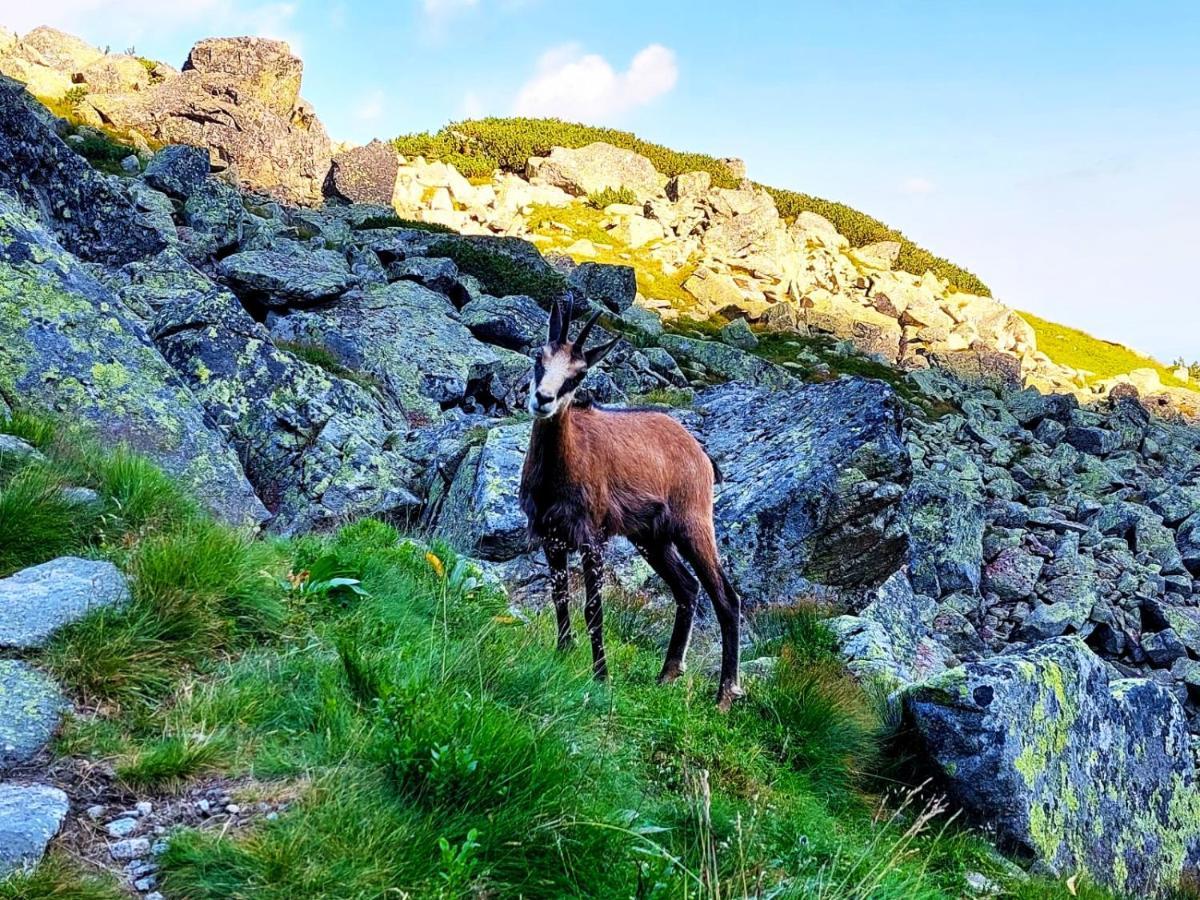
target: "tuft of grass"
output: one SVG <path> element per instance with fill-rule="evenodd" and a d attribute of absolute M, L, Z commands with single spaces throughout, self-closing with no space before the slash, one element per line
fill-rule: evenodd
<path fill-rule="evenodd" d="M 610 187 L 598 192 L 593 192 L 586 197 L 586 204 L 594 209 L 602 210 L 611 205 L 615 204 L 632 205 L 637 203 L 637 197 L 634 191 L 624 187 L 615 189 Z"/>
<path fill-rule="evenodd" d="M 97 509 L 71 501 L 63 492 L 69 486 L 53 468 L 40 463 L 32 463 L 24 466 L 0 484 L 0 576 L 80 550 L 99 524 L 100 516 Z"/>
<path fill-rule="evenodd" d="M 1177 378 L 1171 370 L 1155 359 L 1141 354 L 1123 345 L 1097 338 L 1085 332 L 1047 320 L 1026 312 L 1019 313 L 1034 329 L 1037 341 L 1037 348 L 1058 364 L 1085 371 L 1089 383 L 1127 373 L 1139 368 L 1148 368 L 1156 371 L 1164 385 L 1174 387 L 1190 387 L 1187 383 Z"/>
<path fill-rule="evenodd" d="M 0 900 L 127 900 L 128 895 L 110 874 L 99 874 L 86 870 L 63 853 L 52 850 L 33 872 L 17 872 L 0 881 Z"/>
<path fill-rule="evenodd" d="M 461 271 L 478 278 L 486 292 L 495 296 L 526 295 L 545 305 L 560 297 L 565 287 L 565 279 L 554 270 L 536 268 L 512 257 L 508 254 L 477 243 L 463 240 L 444 240 L 433 244 L 427 252 L 431 256 L 451 258 Z"/>
<path fill-rule="evenodd" d="M 696 392 L 689 388 L 659 388 L 631 397 L 631 404 L 636 405 L 661 406 L 685 409 L 693 407 Z"/>
<path fill-rule="evenodd" d="M 223 750 L 217 742 L 203 736 L 186 735 L 165 737 L 142 747 L 117 763 L 116 772 L 118 779 L 132 791 L 175 791 L 190 778 L 215 771 Z"/>

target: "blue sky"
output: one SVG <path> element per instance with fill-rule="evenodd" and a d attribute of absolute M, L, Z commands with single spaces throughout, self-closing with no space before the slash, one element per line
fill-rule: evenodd
<path fill-rule="evenodd" d="M 1200 3 L 860 2 L 841 3 L 552 2 L 548 0 L 285 0 L 281 3 L 232 0 L 0 0 L 0 23 L 21 31 L 45 22 L 118 50 L 134 44 L 141 53 L 179 64 L 195 39 L 211 35 L 254 33 L 286 38 L 306 61 L 304 91 L 335 138 L 357 140 L 431 128 L 470 114 L 550 113 L 624 127 L 671 146 L 745 158 L 752 178 L 850 203 L 901 229 L 917 241 L 979 273 L 1004 301 L 1171 359 L 1200 355 Z"/>

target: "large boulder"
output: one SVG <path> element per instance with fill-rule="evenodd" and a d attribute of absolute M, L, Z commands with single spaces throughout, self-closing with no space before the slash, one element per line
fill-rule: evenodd
<path fill-rule="evenodd" d="M 334 156 L 326 188 L 327 192 L 355 203 L 375 204 L 385 206 L 391 206 L 401 159 L 392 144 L 374 140 L 364 146 L 354 148 Z"/>
<path fill-rule="evenodd" d="M 0 783 L 0 881 L 13 872 L 31 869 L 40 861 L 49 842 L 59 831 L 69 809 L 69 800 L 62 790 L 50 786 Z"/>
<path fill-rule="evenodd" d="M 577 150 L 554 146 L 548 157 L 535 157 L 530 159 L 526 173 L 532 181 L 560 188 L 575 196 L 584 196 L 608 189 L 629 189 L 641 198 L 660 194 L 668 179 L 656 171 L 649 159 L 632 151 L 619 148 L 604 142 L 595 142 Z"/>
<path fill-rule="evenodd" d="M 291 202 L 319 202 L 331 161 L 331 144 L 320 122 L 298 93 L 303 65 L 284 42 L 248 37 L 204 40 L 194 46 L 182 72 L 140 91 L 90 95 L 86 102 L 117 129 L 136 132 L 159 143 L 184 144 L 208 148 L 214 169 L 232 168 L 245 187 L 269 192 Z"/>
<path fill-rule="evenodd" d="M 41 220 L 67 250 L 84 260 L 117 265 L 158 252 L 166 245 L 161 235 L 139 214 L 116 180 L 97 172 L 57 136 L 43 109 L 19 84 L 0 76 L 0 190 L 10 192 Z"/>
<path fill-rule="evenodd" d="M 1169 690 L 1151 681 L 1138 679 L 1111 680 L 1107 666 L 1076 638 L 1058 638 L 1033 647 L 947 671 L 908 691 L 904 704 L 924 754 L 939 768 L 953 797 L 1007 847 L 1031 854 L 1056 874 L 1080 873 L 1125 895 L 1164 896 L 1185 872 L 1193 873 L 1200 856 L 1200 801 L 1184 712 Z"/>
<path fill-rule="evenodd" d="M 197 398 L 158 353 L 138 321 L 116 297 L 23 212 L 0 197 L 0 393 L 16 408 L 38 407 L 71 415 L 94 426 L 100 437 L 111 443 L 126 442 L 178 478 L 215 513 L 230 521 L 246 524 L 259 523 L 267 514 L 246 479 L 235 454 L 211 426 Z"/>
<path fill-rule="evenodd" d="M 111 562 L 70 557 L 62 557 L 21 571 L 0 581 L 0 648 L 30 649 L 40 647 L 60 628 L 82 618 L 91 611 L 121 605 L 129 599 L 129 590 L 125 578 Z"/>
<path fill-rule="evenodd" d="M 163 148 L 155 154 L 141 176 L 150 186 L 168 195 L 185 201 L 204 181 L 210 170 L 209 153 L 201 148 L 175 144 Z"/>
<path fill-rule="evenodd" d="M 486 402 L 504 399 L 530 366 L 525 356 L 479 342 L 457 316 L 445 297 L 414 282 L 404 280 L 385 285 L 373 285 L 344 297 L 339 303 L 320 309 L 298 311 L 270 319 L 271 333 L 278 340 L 322 347 L 336 358 L 340 365 L 373 378 L 388 405 L 414 424 L 422 424 L 439 416 L 443 408 L 460 404 L 470 395 Z"/>
<path fill-rule="evenodd" d="M 567 279 L 568 286 L 574 289 L 588 302 L 595 305 L 602 305 L 615 312 L 621 312 L 631 307 L 637 292 L 636 274 L 632 267 L 611 265 L 585 261 L 574 268 Z"/>
<path fill-rule="evenodd" d="M 166 305 L 155 318 L 151 331 L 163 355 L 186 379 L 214 422 L 240 452 L 248 476 L 272 514 L 272 528 L 287 533 L 330 527 L 351 517 L 371 515 L 401 518 L 412 512 L 418 503 L 408 488 L 414 477 L 410 463 L 394 447 L 405 429 L 394 425 L 369 391 L 275 347 L 265 327 L 251 319 L 231 293 L 215 289 L 203 298 Z"/>
<path fill-rule="evenodd" d="M 233 254 L 223 259 L 217 268 L 219 276 L 241 296 L 270 307 L 280 307 L 296 304 L 309 304 L 335 297 L 345 292 L 357 282 L 342 254 L 328 250 L 312 250 L 294 253 L 268 250 L 249 250 Z"/>
<path fill-rule="evenodd" d="M 845 378 L 826 384 L 794 385 L 772 390 L 735 382 L 700 393 L 695 400 L 700 440 L 724 474 L 714 511 L 722 555 L 735 586 L 750 600 L 778 600 L 800 594 L 808 579 L 832 585 L 877 585 L 897 569 L 904 555 L 905 537 L 895 515 L 911 470 L 908 455 L 900 437 L 899 403 L 890 388 L 876 381 Z"/>
<path fill-rule="evenodd" d="M 984 506 L 977 485 L 955 478 L 926 474 L 916 479 L 904 500 L 903 509 L 910 540 L 908 559 L 914 590 L 936 598 L 958 591 L 978 593 L 983 567 Z"/>

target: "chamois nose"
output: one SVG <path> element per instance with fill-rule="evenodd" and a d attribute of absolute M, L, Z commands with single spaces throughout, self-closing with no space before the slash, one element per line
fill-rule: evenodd
<path fill-rule="evenodd" d="M 535 398 L 536 404 L 540 407 L 548 406 L 553 403 L 555 398 L 552 395 L 546 394 L 539 390 L 535 392 Z"/>

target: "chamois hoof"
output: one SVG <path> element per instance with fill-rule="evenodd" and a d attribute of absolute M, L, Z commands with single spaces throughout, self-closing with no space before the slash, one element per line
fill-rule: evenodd
<path fill-rule="evenodd" d="M 683 674 L 684 668 L 680 665 L 665 665 L 657 678 L 657 683 L 663 685 L 672 683 L 678 679 Z"/>
<path fill-rule="evenodd" d="M 729 712 L 735 700 L 739 699 L 745 696 L 744 690 L 738 684 L 734 684 L 723 687 L 718 691 L 717 702 L 717 707 L 719 712 L 725 713 Z"/>

